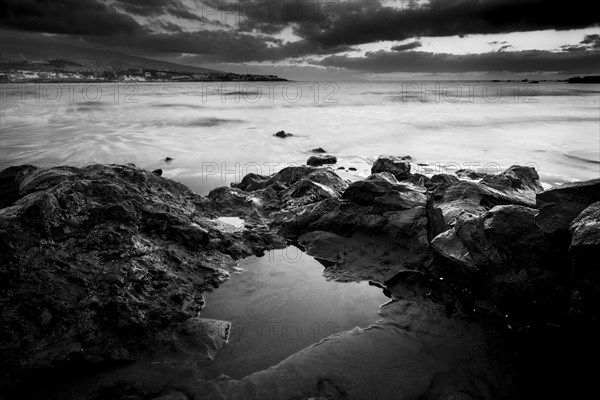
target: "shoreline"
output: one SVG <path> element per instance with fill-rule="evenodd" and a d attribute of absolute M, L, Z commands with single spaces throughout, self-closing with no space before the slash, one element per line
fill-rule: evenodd
<path fill-rule="evenodd" d="M 132 364 L 144 348 L 160 353 L 190 332 L 202 333 L 192 345 L 198 355 L 227 345 L 227 321 L 208 322 L 201 317 L 204 292 L 226 280 L 237 259 L 296 243 L 325 266 L 324 275 L 333 280 L 367 280 L 377 282 L 394 298 L 384 309 L 378 328 L 343 333 L 297 353 L 276 366 L 237 381 L 226 379 L 172 387 L 188 398 L 205 390 L 232 394 L 251 386 L 259 392 L 284 375 L 287 369 L 310 365 L 312 358 L 328 354 L 327 362 L 318 366 L 332 373 L 329 383 L 356 397 L 366 382 L 346 380 L 354 375 L 330 349 L 345 349 L 344 361 L 380 354 L 382 365 L 356 364 L 355 368 L 382 368 L 378 384 L 370 390 L 380 398 L 394 398 L 384 385 L 395 374 L 410 374 L 409 367 L 395 367 L 385 374 L 383 365 L 395 363 L 389 348 L 414 355 L 406 362 L 420 368 L 426 359 L 430 369 L 419 381 L 419 397 L 450 387 L 459 390 L 467 380 L 485 380 L 497 390 L 498 398 L 509 398 L 516 393 L 526 396 L 536 385 L 525 382 L 517 362 L 502 361 L 499 375 L 495 359 L 487 358 L 490 344 L 511 347 L 540 337 L 559 346 L 560 340 L 581 334 L 584 325 L 591 340 L 597 329 L 596 278 L 590 264 L 599 247 L 600 179 L 563 185 L 544 191 L 534 168 L 514 166 L 497 175 L 477 175 L 478 181 L 445 174 L 428 177 L 411 171 L 410 157 L 381 156 L 374 162 L 370 176 L 350 183 L 331 170 L 317 166 L 288 167 L 270 176 L 248 174 L 236 185 L 214 189 L 204 198 L 183 185 L 130 165 L 97 165 L 43 169 L 24 166 L 7 168 L 0 173 L 3 200 L 0 215 L 3 274 L 13 297 L 0 299 L 12 311 L 3 315 L 3 325 L 12 329 L 2 334 L 2 346 L 8 356 L 2 369 L 30 371 L 40 368 L 88 367 Z M 304 368 L 296 379 L 280 389 L 293 392 L 303 387 L 305 397 L 322 394 L 315 376 Z M 420 353 L 405 335 L 418 330 L 420 341 L 448 349 L 437 357 Z M 534 348 L 518 357 L 526 364 L 540 369 L 539 380 L 551 374 Z M 213 221 L 222 216 L 243 218 L 246 226 L 240 230 L 225 230 Z M 448 373 L 446 363 L 462 368 L 468 378 Z M 361 356 L 360 348 L 348 345 L 357 339 L 367 352 Z M 143 399 L 159 398 L 155 387 Z M 42 299 L 37 305 L 26 305 L 30 298 Z M 70 329 L 76 329 L 76 336 L 63 336 Z M 591 346 L 592 341 L 582 340 L 579 346 Z M 558 338 L 552 326 L 561 326 Z M 3 373 L 2 385 L 11 379 Z M 569 354 L 558 354 L 567 361 Z"/>

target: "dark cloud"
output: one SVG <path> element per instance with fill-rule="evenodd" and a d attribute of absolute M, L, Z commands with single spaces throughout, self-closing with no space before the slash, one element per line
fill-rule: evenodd
<path fill-rule="evenodd" d="M 275 4 L 272 0 L 238 0 L 228 3 L 230 8 L 237 8 L 243 20 L 240 29 L 268 33 L 276 32 L 293 23 L 295 34 L 306 40 L 316 42 L 323 47 L 360 44 L 386 40 L 402 40 L 419 36 L 463 36 L 471 34 L 485 34 L 552 29 L 562 30 L 588 27 L 600 22 L 600 18 L 596 13 L 583 11 L 590 8 L 586 0 L 574 0 L 567 3 L 561 0 L 433 0 L 423 5 L 408 1 L 398 1 L 398 7 L 383 6 L 379 0 L 332 2 L 317 3 L 311 0 L 282 0 Z M 250 18 L 250 6 L 262 11 Z"/>
<path fill-rule="evenodd" d="M 78 1 L 74 0 L 4 0 L 0 5 L 0 21 L 3 26 L 19 30 L 63 34 L 76 34 L 109 36 L 120 35 L 133 35 L 144 29 L 129 16 L 119 12 L 118 10 L 99 1 L 91 0 Z"/>
<path fill-rule="evenodd" d="M 590 35 L 585 35 L 584 39 L 577 45 L 569 45 L 561 46 L 561 50 L 571 52 L 579 51 L 600 50 L 600 34 L 588 34 Z"/>
<path fill-rule="evenodd" d="M 592 34 L 590 35 L 586 35 L 584 39 L 581 43 L 582 44 L 588 45 L 590 48 L 595 49 L 600 49 L 600 34 Z"/>
<path fill-rule="evenodd" d="M 463 55 L 437 54 L 422 52 L 390 52 L 380 51 L 367 53 L 365 57 L 329 56 L 317 63 L 321 66 L 343 68 L 356 71 L 376 73 L 409 72 L 438 73 L 462 73 L 480 71 L 524 72 L 543 71 L 565 71 L 573 73 L 598 73 L 600 69 L 600 52 L 568 53 L 557 53 L 545 51 L 495 52 Z"/>
<path fill-rule="evenodd" d="M 382 40 L 402 40 L 417 36 L 444 36 L 476 34 L 486 34 L 549 29 L 570 29 L 587 27 L 600 22 L 600 17 L 594 13 L 581 11 L 589 8 L 589 4 L 581 0 L 575 0 L 567 3 L 557 0 L 499 0 L 487 1 L 459 0 L 450 2 L 439 0 L 432 0 L 428 6 L 398 9 L 378 6 L 374 1 L 363 7 L 339 4 L 339 16 L 324 29 L 316 24 L 301 26 L 298 30 L 301 37 L 328 45 L 351 45 Z"/>
<path fill-rule="evenodd" d="M 394 51 L 405 51 L 414 49 L 420 47 L 422 45 L 420 41 L 416 41 L 405 44 L 397 45 L 392 47 L 391 50 Z"/>

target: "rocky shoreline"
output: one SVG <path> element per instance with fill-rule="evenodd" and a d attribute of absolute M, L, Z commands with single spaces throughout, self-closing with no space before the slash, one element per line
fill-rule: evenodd
<path fill-rule="evenodd" d="M 313 156 L 309 166 L 289 167 L 271 176 L 248 174 L 240 183 L 212 190 L 206 198 L 195 194 L 183 185 L 131 165 L 92 165 L 84 168 L 60 167 L 41 169 L 30 166 L 11 167 L 0 172 L 0 285 L 0 346 L 2 352 L 0 385 L 5 398 L 22 397 L 27 385 L 40 374 L 73 369 L 113 368 L 134 363 L 147 353 L 162 354 L 184 346 L 194 347 L 194 362 L 209 360 L 227 340 L 228 322 L 202 319 L 203 292 L 217 288 L 228 276 L 238 259 L 295 243 L 326 266 L 324 276 L 341 281 L 370 280 L 383 288 L 394 300 L 380 311 L 383 319 L 370 328 L 335 335 L 269 369 L 237 381 L 222 376 L 183 382 L 177 387 L 146 388 L 135 382 L 94 395 L 98 399 L 163 399 L 237 398 L 476 399 L 529 398 L 547 393 L 573 395 L 594 381 L 582 360 L 598 355 L 596 340 L 600 310 L 600 277 L 594 265 L 600 253 L 600 179 L 567 184 L 544 191 L 534 168 L 514 166 L 497 175 L 442 174 L 429 177 L 411 172 L 410 157 L 382 156 L 373 164 L 371 176 L 353 183 L 345 180 L 323 164 L 334 163 L 332 156 Z M 217 219 L 222 216 L 243 218 L 245 227 L 236 230 Z M 556 387 L 541 388 L 542 380 L 556 380 Z"/>

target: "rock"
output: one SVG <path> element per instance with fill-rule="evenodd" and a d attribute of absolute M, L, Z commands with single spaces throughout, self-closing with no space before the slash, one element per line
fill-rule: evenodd
<path fill-rule="evenodd" d="M 336 164 L 338 159 L 334 156 L 330 155 L 317 155 L 315 156 L 311 156 L 307 161 L 307 165 L 312 166 L 319 166 L 329 164 Z"/>
<path fill-rule="evenodd" d="M 467 169 L 460 169 L 456 171 L 455 172 L 456 176 L 460 177 L 459 178 L 475 180 L 480 180 L 487 176 L 487 174 L 474 171 L 475 170 Z"/>
<path fill-rule="evenodd" d="M 357 169 L 353 167 L 348 168 L 349 171 L 357 171 Z"/>
<path fill-rule="evenodd" d="M 379 209 L 387 211 L 407 209 L 420 206 L 425 206 L 426 201 L 425 190 L 408 183 L 401 183 L 396 180 L 394 176 L 389 173 L 380 173 L 369 176 L 366 180 L 353 182 L 343 193 L 342 198 L 363 206 L 374 205 Z"/>
<path fill-rule="evenodd" d="M 322 184 L 337 192 L 341 192 L 347 188 L 348 183 L 337 175 L 336 173 L 327 169 L 320 168 L 309 166 L 300 166 L 298 167 L 286 167 L 270 178 L 265 185 L 265 187 L 271 187 L 277 191 L 282 191 L 288 188 L 295 183 L 302 179 L 308 179 L 314 182 Z"/>
<path fill-rule="evenodd" d="M 266 186 L 266 182 L 270 179 L 268 176 L 261 175 L 254 173 L 250 173 L 243 177 L 241 182 L 236 184 L 234 183 L 231 184 L 232 187 L 237 188 L 244 191 L 249 192 L 262 189 Z"/>
<path fill-rule="evenodd" d="M 446 174 L 436 174 L 431 177 L 425 185 L 426 189 L 432 190 L 437 188 L 444 189 L 454 184 L 459 182 L 459 179 L 454 176 Z"/>
<path fill-rule="evenodd" d="M 173 158 L 169 157 L 167 157 L 164 159 L 165 163 L 169 164 L 170 163 L 173 161 Z"/>
<path fill-rule="evenodd" d="M 543 188 L 539 180 L 539 176 L 537 172 L 534 168 L 514 165 L 497 175 L 487 175 L 482 179 L 482 183 L 499 188 L 510 188 L 520 190 L 530 190 L 536 193 L 541 192 Z"/>
<path fill-rule="evenodd" d="M 0 209 L 0 301 L 3 311 L 0 315 L 0 346 L 3 356 L 0 360 L 0 369 L 17 373 L 23 369 L 50 368 L 75 362 L 110 363 L 127 353 L 134 354 L 152 341 L 152 337 L 163 330 L 197 315 L 204 305 L 203 291 L 218 285 L 228 277 L 228 269 L 236 257 L 259 253 L 272 246 L 286 244 L 256 218 L 254 230 L 228 231 L 219 229 L 213 218 L 211 201 L 196 195 L 184 185 L 132 166 L 91 165 L 84 168 L 61 167 L 46 169 L 20 169 L 21 175 L 14 170 L 2 171 L 0 176 L 10 177 L 12 187 L 19 185 L 18 199 L 12 205 Z M 248 194 L 237 189 L 225 188 L 245 198 Z M 234 242 L 241 248 L 228 250 Z"/>
<path fill-rule="evenodd" d="M 437 226 L 431 228 L 434 230 L 447 229 L 454 225 L 459 214 L 465 212 L 474 215 L 482 215 L 496 205 L 518 205 L 532 208 L 536 207 L 536 193 L 532 188 L 537 187 L 535 178 L 538 174 L 532 169 L 524 170 L 520 167 L 511 167 L 496 181 L 486 183 L 484 179 L 480 182 L 464 181 L 453 183 L 449 180 L 440 185 L 430 184 L 429 186 L 432 191 L 431 202 L 431 212 L 442 212 L 443 222 L 438 219 Z M 519 176 L 523 177 L 523 182 L 518 181 Z"/>
<path fill-rule="evenodd" d="M 152 399 L 153 400 L 188 400 L 188 397 L 184 394 L 178 391 L 170 391 L 168 392 L 163 394 L 159 396 Z"/>
<path fill-rule="evenodd" d="M 162 176 L 163 170 L 161 169 L 157 169 L 155 170 L 154 170 L 151 172 L 158 176 Z"/>
<path fill-rule="evenodd" d="M 5 169 L 0 172 L 0 209 L 6 207 L 10 206 L 21 197 L 21 193 L 20 186 L 24 178 L 31 172 L 37 170 L 37 167 L 26 165 L 11 167 Z"/>
<path fill-rule="evenodd" d="M 395 176 L 399 180 L 404 176 L 410 174 L 411 168 L 409 160 L 411 158 L 408 156 L 401 157 L 388 155 L 381 155 L 374 163 L 371 169 L 371 173 L 373 174 L 381 172 L 388 172 Z"/>
<path fill-rule="evenodd" d="M 564 184 L 537 194 L 536 199 L 536 205 L 539 210 L 539 214 L 536 219 L 538 226 L 548 234 L 562 234 L 565 238 L 568 229 L 575 218 L 587 207 L 600 199 L 600 179 L 587 181 Z"/>
<path fill-rule="evenodd" d="M 572 235 L 572 239 L 569 251 L 573 257 L 574 279 L 576 284 L 580 289 L 583 300 L 585 301 L 586 307 L 596 315 L 600 315 L 600 273 L 597 266 L 600 249 L 600 202 L 596 202 L 587 207 L 571 224 L 570 231 Z"/>
<path fill-rule="evenodd" d="M 312 152 L 315 153 L 328 153 L 323 148 L 320 147 L 312 149 Z"/>
<path fill-rule="evenodd" d="M 538 227 L 535 221 L 538 211 L 534 209 L 527 207 L 515 205 L 501 205 L 493 208 L 484 215 L 483 222 L 484 231 L 486 235 L 496 248 L 502 250 L 513 263 L 532 267 L 537 266 L 541 261 L 544 256 L 548 254 L 549 249 L 544 232 Z"/>
<path fill-rule="evenodd" d="M 285 138 L 293 136 L 294 135 L 290 133 L 286 133 L 286 132 L 282 130 L 283 131 L 278 131 L 274 136 L 281 138 Z"/>

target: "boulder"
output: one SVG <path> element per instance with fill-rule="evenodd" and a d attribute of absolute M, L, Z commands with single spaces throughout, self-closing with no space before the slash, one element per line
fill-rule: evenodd
<path fill-rule="evenodd" d="M 458 178 L 454 176 L 446 174 L 436 174 L 431 177 L 424 186 L 429 190 L 432 190 L 437 188 L 444 189 L 450 186 L 459 182 Z"/>
<path fill-rule="evenodd" d="M 221 230 L 212 220 L 210 201 L 202 198 L 183 185 L 133 166 L 91 165 L 84 168 L 61 167 L 46 169 L 30 169 L 22 176 L 12 170 L 1 172 L 0 176 L 12 176 L 11 186 L 19 185 L 18 198 L 12 205 L 0 209 L 0 302 L 3 310 L 0 314 L 0 347 L 2 354 L 0 369 L 7 371 L 58 366 L 73 363 L 104 363 L 129 362 L 159 331 L 198 315 L 204 304 L 204 291 L 217 286 L 229 276 L 228 268 L 234 264 L 234 258 L 262 252 L 278 241 L 275 235 L 260 234 L 265 225 L 239 231 Z M 229 247 L 235 243 L 244 251 L 234 251 Z M 248 193 L 225 187 L 244 197 Z"/>
<path fill-rule="evenodd" d="M 474 171 L 475 170 L 467 169 L 458 169 L 460 170 L 455 171 L 456 176 L 457 176 L 462 179 L 480 180 L 487 176 L 487 174 Z"/>
<path fill-rule="evenodd" d="M 536 205 L 539 210 L 539 214 L 536 219 L 538 226 L 548 234 L 560 234 L 565 235 L 574 219 L 587 207 L 593 203 L 600 200 L 600 179 L 587 181 L 570 183 L 564 184 L 537 194 L 536 199 Z"/>
<path fill-rule="evenodd" d="M 316 148 L 315 148 L 311 150 L 313 153 L 322 154 L 327 153 L 327 151 L 320 147 Z"/>
<path fill-rule="evenodd" d="M 315 155 L 310 157 L 307 161 L 307 165 L 312 166 L 320 166 L 330 164 L 336 164 L 338 159 L 334 156 L 330 155 Z"/>
<path fill-rule="evenodd" d="M 574 277 L 576 286 L 580 288 L 582 297 L 588 309 L 596 315 L 600 314 L 600 272 L 597 265 L 600 253 L 600 202 L 596 202 L 587 207 L 571 224 L 570 231 L 572 235 L 572 239 L 569 251 L 573 258 Z"/>
<path fill-rule="evenodd" d="M 10 206 L 21 197 L 21 193 L 20 186 L 25 176 L 34 171 L 38 168 L 30 165 L 24 165 L 22 166 L 17 166 L 6 168 L 0 172 L 0 209 L 6 207 Z"/>
<path fill-rule="evenodd" d="M 532 208 L 536 207 L 536 192 L 539 182 L 534 168 L 524 169 L 526 167 L 512 167 L 502 173 L 496 181 L 486 181 L 485 179 L 480 182 L 464 181 L 453 183 L 448 178 L 435 178 L 445 180 L 444 184 L 430 186 L 432 192 L 430 204 L 431 212 L 441 213 L 444 219 L 440 221 L 438 217 L 436 225 L 431 228 L 436 231 L 448 229 L 454 225 L 459 214 L 465 212 L 475 215 L 482 215 L 496 205 L 518 205 Z"/>
<path fill-rule="evenodd" d="M 539 180 L 539 176 L 537 172 L 534 168 L 521 166 L 517 165 L 513 165 L 498 175 L 487 175 L 483 177 L 482 182 L 490 186 L 501 188 L 510 188 L 520 190 L 530 190 L 536 193 L 541 192 L 543 188 Z"/>
<path fill-rule="evenodd" d="M 425 206 L 426 200 L 425 189 L 408 183 L 399 183 L 392 174 L 385 172 L 373 174 L 363 181 L 357 181 L 350 184 L 343 194 L 342 198 L 364 206 L 374 205 L 381 211 L 401 210 L 421 206 Z"/>
<path fill-rule="evenodd" d="M 404 177 L 410 174 L 411 168 L 409 160 L 410 160 L 410 156 L 405 156 L 401 157 L 389 155 L 381 155 L 374 163 L 371 169 L 371 173 L 373 174 L 381 172 L 388 172 L 395 176 L 399 180 Z"/>
<path fill-rule="evenodd" d="M 254 173 L 250 173 L 243 177 L 242 182 L 236 183 L 232 183 L 231 186 L 247 192 L 251 192 L 257 190 L 262 189 L 266 186 L 266 182 L 268 181 L 270 177 Z"/>

